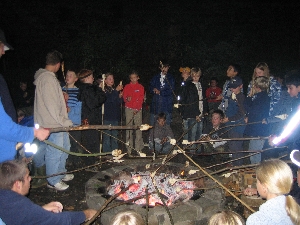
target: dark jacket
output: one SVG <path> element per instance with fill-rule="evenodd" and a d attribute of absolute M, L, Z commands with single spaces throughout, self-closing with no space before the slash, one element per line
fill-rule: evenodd
<path fill-rule="evenodd" d="M 267 118 L 269 114 L 270 98 L 265 90 L 261 92 L 257 93 L 255 98 L 249 97 L 246 98 L 245 104 L 245 108 L 248 119 L 248 123 L 257 122 L 262 121 L 262 120 Z M 269 135 L 268 130 L 268 126 L 269 125 L 260 123 L 258 124 L 248 124 L 245 129 L 244 134 L 248 136 L 267 136 Z"/>
<path fill-rule="evenodd" d="M 151 141 L 157 138 L 159 139 L 163 139 L 164 138 L 169 137 L 173 139 L 174 137 L 173 131 L 172 130 L 170 126 L 171 125 L 164 124 L 164 126 L 160 126 L 156 121 L 155 127 L 150 130 L 149 140 Z"/>
<path fill-rule="evenodd" d="M 78 98 L 82 103 L 82 113 L 81 117 L 83 121 L 84 120 L 87 119 L 89 124 L 92 125 L 100 125 L 102 122 L 102 104 L 105 102 L 106 98 L 105 94 L 100 87 L 96 86 L 97 85 L 83 83 L 79 86 L 79 90 L 80 89 Z"/>
<path fill-rule="evenodd" d="M 152 79 L 150 83 L 149 91 L 152 96 L 152 102 L 150 110 L 150 112 L 154 114 L 158 114 L 161 112 L 165 112 L 172 113 L 173 107 L 173 93 L 175 85 L 175 82 L 173 77 L 171 74 L 167 73 L 165 78 L 164 81 L 164 86 L 161 86 L 160 77 L 161 79 L 161 74 L 155 75 Z M 153 90 L 154 88 L 158 89 L 160 92 L 160 94 L 154 94 Z"/>
<path fill-rule="evenodd" d="M 11 117 L 14 122 L 17 122 L 17 116 L 15 108 L 6 82 L 2 75 L 0 73 L 0 95 L 3 106 L 6 113 Z"/>
<path fill-rule="evenodd" d="M 116 90 L 112 88 L 107 87 L 105 90 L 106 100 L 104 104 L 104 120 L 109 121 L 119 121 L 120 119 L 121 104 L 123 100 L 122 98 L 119 98 L 119 92 Z"/>
<path fill-rule="evenodd" d="M 199 98 L 197 89 L 191 78 L 190 77 L 185 81 L 183 81 L 179 92 L 179 98 L 180 98 L 179 102 L 180 106 L 179 108 L 181 115 L 183 119 L 191 118 L 195 118 L 200 115 L 199 104 Z"/>

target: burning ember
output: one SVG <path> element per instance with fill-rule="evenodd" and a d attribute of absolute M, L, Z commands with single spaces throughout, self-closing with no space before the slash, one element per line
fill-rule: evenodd
<path fill-rule="evenodd" d="M 145 172 L 124 172 L 120 175 L 118 179 L 115 179 L 113 184 L 109 186 L 107 190 L 109 195 L 114 195 L 118 193 L 123 189 L 131 185 L 127 191 L 119 195 L 117 199 L 126 201 L 140 196 L 145 196 L 146 192 L 146 189 L 148 189 L 149 205 L 154 206 L 157 204 L 163 204 L 155 188 L 154 184 L 156 185 L 159 191 L 163 197 L 165 201 L 165 203 L 169 206 L 177 201 L 188 201 L 193 195 L 195 186 L 193 181 L 179 181 L 180 177 L 173 174 L 160 173 L 160 174 L 153 177 L 153 180 L 150 176 L 150 172 L 149 171 Z M 146 198 L 144 197 L 133 202 L 139 205 L 147 205 Z"/>

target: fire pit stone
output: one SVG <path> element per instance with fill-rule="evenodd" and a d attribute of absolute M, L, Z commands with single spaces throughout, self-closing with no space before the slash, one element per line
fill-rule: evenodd
<path fill-rule="evenodd" d="M 206 224 L 211 215 L 218 211 L 223 209 L 224 205 L 224 194 L 222 190 L 217 188 L 207 190 L 196 200 L 189 200 L 185 202 L 180 202 L 168 207 L 175 225 L 179 225 Z M 124 170 L 129 171 L 136 171 L 137 166 L 141 167 L 141 161 L 134 163 L 126 163 L 126 165 L 114 167 L 99 172 L 86 183 L 86 199 L 88 207 L 98 210 L 107 200 L 108 196 L 105 195 L 104 191 L 113 177 L 120 172 Z M 123 204 L 103 212 L 101 215 L 101 224 L 108 224 L 114 215 L 121 211 L 131 209 L 141 214 L 145 219 L 147 214 L 145 206 L 129 203 L 131 204 Z M 149 207 L 148 216 L 148 225 L 167 225 L 171 224 L 170 221 L 169 216 L 164 206 L 159 205 L 154 207 Z M 208 179 L 205 181 L 210 187 L 217 186 L 212 180 Z M 176 163 L 169 163 L 173 166 L 176 166 L 181 169 L 184 165 Z M 107 206 L 120 203 L 120 201 L 114 201 Z"/>

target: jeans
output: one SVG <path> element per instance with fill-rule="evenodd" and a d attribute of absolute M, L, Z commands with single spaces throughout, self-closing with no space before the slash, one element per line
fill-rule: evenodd
<path fill-rule="evenodd" d="M 155 152 L 165 154 L 169 153 L 170 150 L 173 146 L 169 143 L 171 142 L 166 142 L 163 144 L 157 143 L 159 142 L 154 142 L 155 144 L 155 146 L 154 146 L 152 141 L 149 141 L 149 146 L 150 150 L 155 150 Z"/>
<path fill-rule="evenodd" d="M 105 133 L 103 133 L 103 152 L 111 152 L 113 150 L 118 149 L 118 142 L 116 138 L 119 136 L 118 135 L 118 130 L 104 130 Z M 118 121 L 110 121 L 104 120 L 103 124 L 105 125 L 109 125 L 116 126 L 118 125 Z M 104 134 L 106 133 L 109 134 L 109 135 Z M 111 136 L 109 136 L 110 134 Z M 111 137 L 112 135 L 113 137 Z M 113 138 L 114 136 L 115 138 Z"/>
<path fill-rule="evenodd" d="M 236 126 L 238 127 L 229 128 L 228 133 L 228 137 L 231 138 L 242 138 L 245 128 L 245 126 Z M 228 143 L 229 151 L 232 152 L 238 152 L 243 150 L 243 141 L 229 141 Z M 242 153 L 236 153 L 232 154 L 232 156 L 233 159 L 237 159 L 242 157 L 245 155 Z M 238 166 L 243 165 L 243 159 L 241 159 L 236 161 L 235 160 L 232 164 L 235 166 Z M 233 123 L 229 122 L 225 124 L 228 125 L 234 125 L 238 123 Z M 240 123 L 240 124 L 244 124 L 242 120 Z"/>
<path fill-rule="evenodd" d="M 68 154 L 64 152 L 49 145 L 47 145 L 46 148 L 45 160 L 46 164 L 46 172 L 47 176 L 59 173 L 66 172 L 65 163 L 66 165 L 66 159 L 68 158 Z M 70 150 L 70 140 L 68 134 L 65 132 L 60 132 L 58 133 L 53 133 L 49 136 L 48 140 L 53 143 L 65 149 L 66 150 Z M 56 176 L 47 178 L 49 184 L 54 185 L 61 181 L 61 179 L 66 175 L 60 175 Z"/>
<path fill-rule="evenodd" d="M 184 132 L 188 132 L 184 135 L 184 140 L 188 140 L 189 142 L 198 140 L 200 137 L 202 133 L 203 123 L 203 121 L 198 122 L 197 123 L 196 118 L 189 118 L 185 120 L 183 120 Z"/>
<path fill-rule="evenodd" d="M 45 166 L 45 157 L 47 144 L 45 142 L 39 141 L 38 150 L 36 154 L 34 154 L 33 158 L 34 166 L 38 168 L 43 166 L 44 164 Z"/>
<path fill-rule="evenodd" d="M 249 146 L 249 150 L 256 151 L 262 150 L 265 142 L 265 140 L 250 140 Z M 256 164 L 260 162 L 261 162 L 261 153 L 251 156 L 250 157 L 251 164 Z"/>
<path fill-rule="evenodd" d="M 166 116 L 166 124 L 169 125 L 171 124 L 172 120 L 172 113 L 167 112 L 163 112 Z M 156 114 L 150 113 L 150 125 L 153 126 L 154 126 L 156 119 L 157 121 L 157 115 L 159 114 L 154 115 Z"/>

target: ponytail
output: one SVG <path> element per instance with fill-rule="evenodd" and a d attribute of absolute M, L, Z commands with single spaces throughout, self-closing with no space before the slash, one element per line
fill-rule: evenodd
<path fill-rule="evenodd" d="M 300 207 L 297 203 L 292 196 L 288 195 L 287 197 L 286 195 L 286 209 L 287 213 L 294 224 L 300 224 Z"/>

